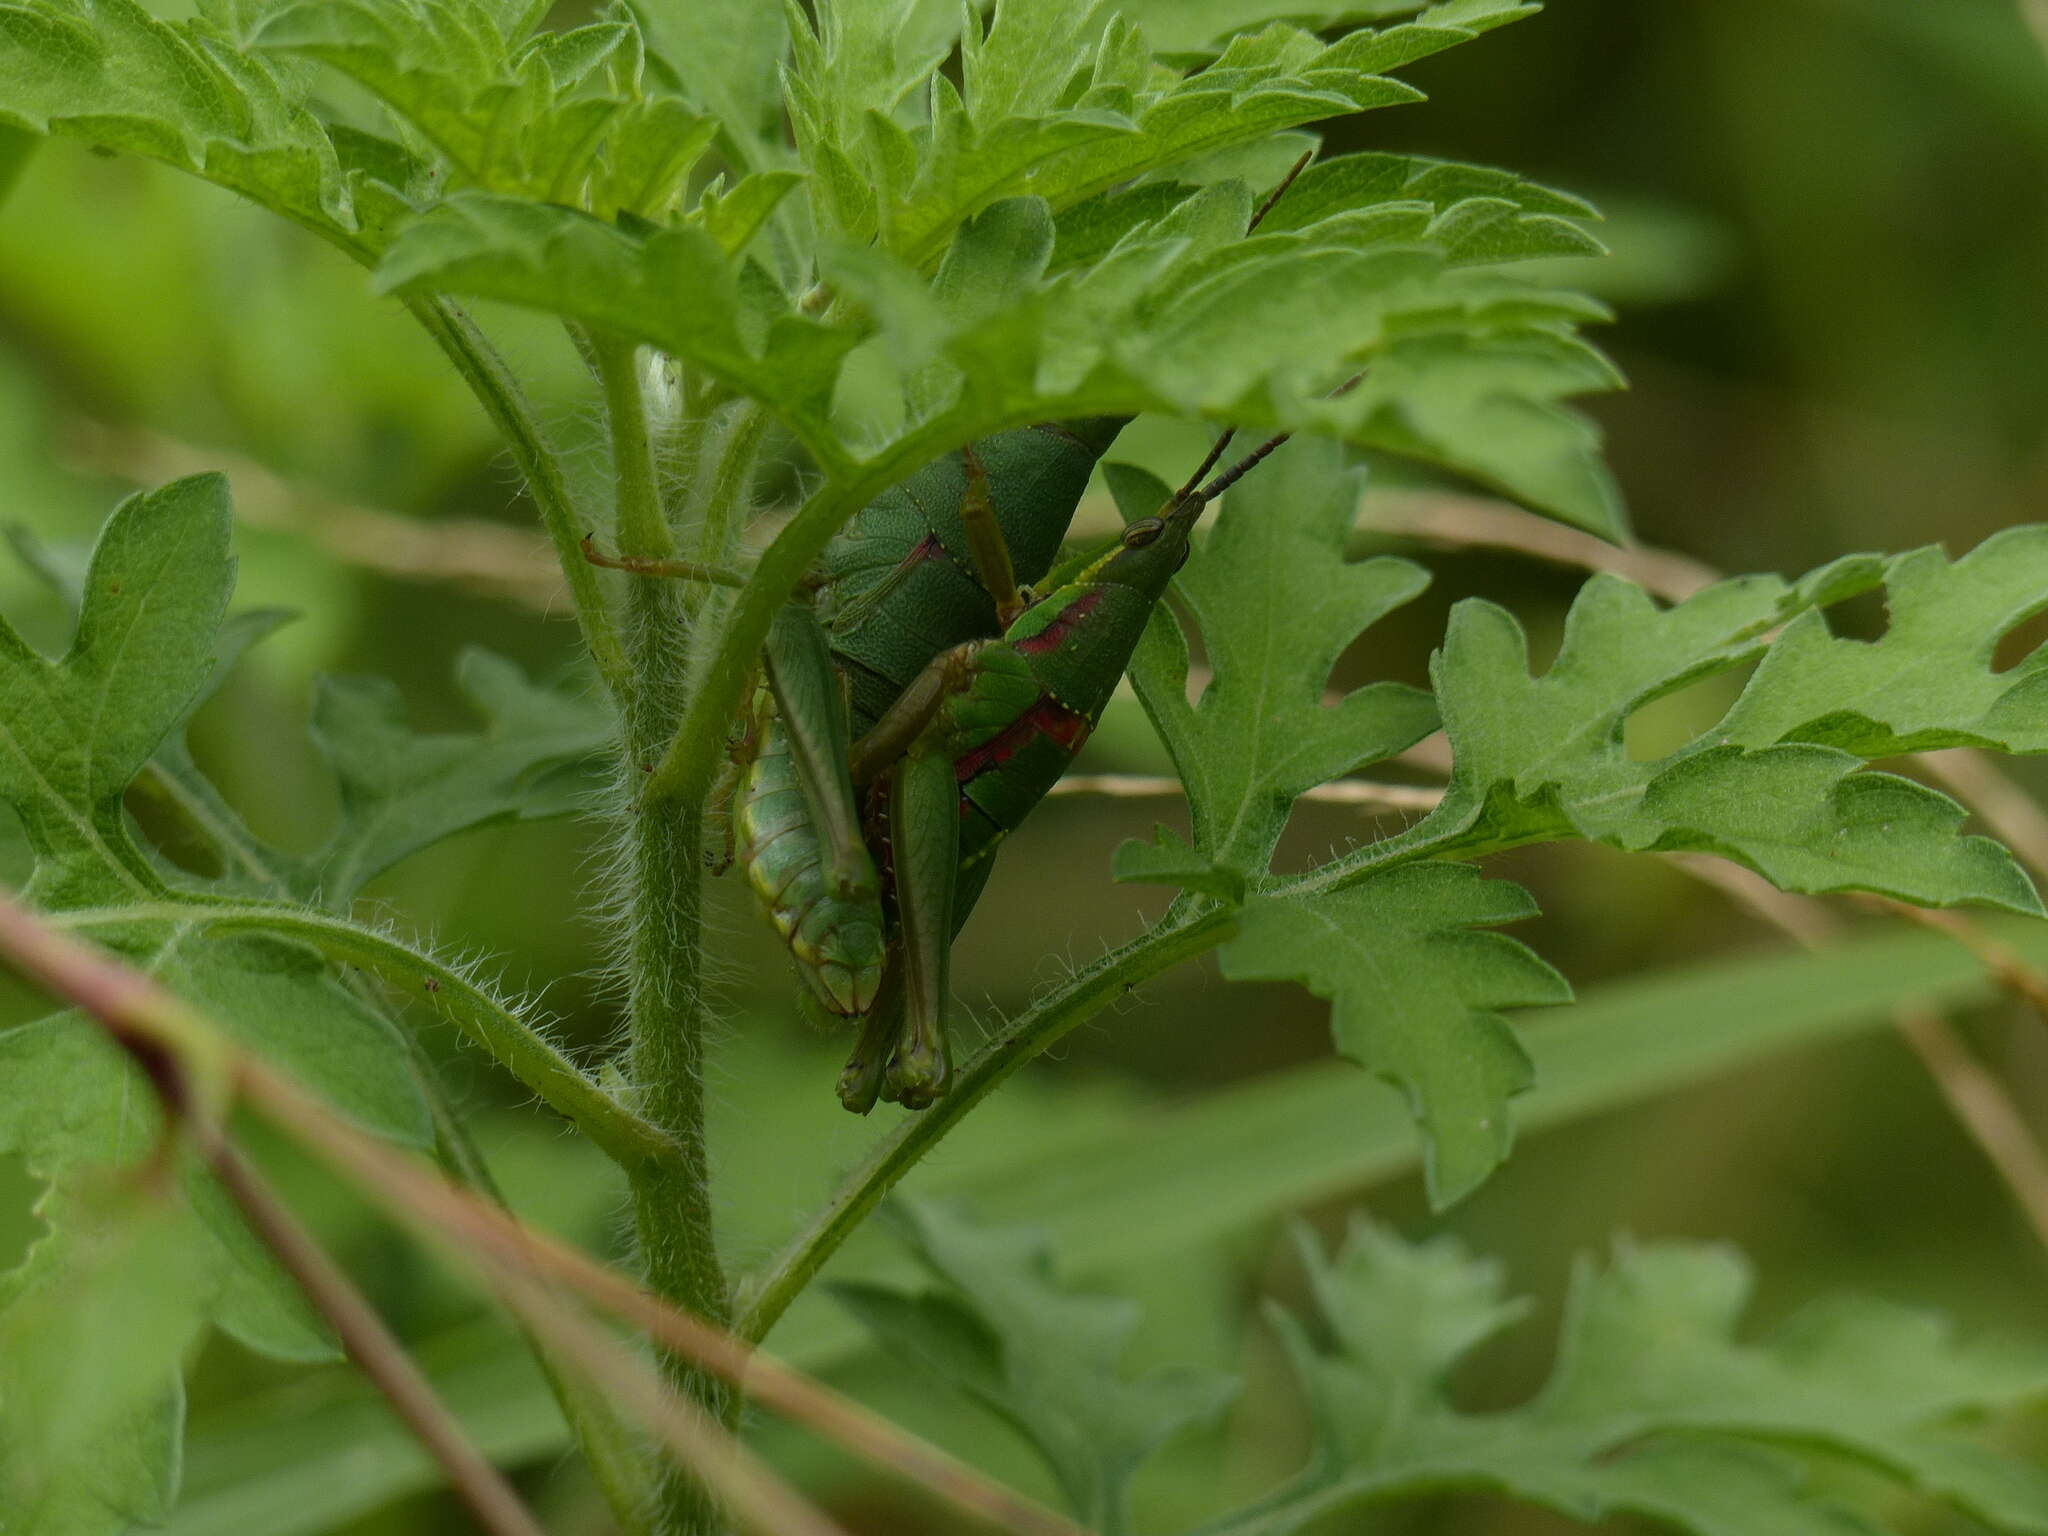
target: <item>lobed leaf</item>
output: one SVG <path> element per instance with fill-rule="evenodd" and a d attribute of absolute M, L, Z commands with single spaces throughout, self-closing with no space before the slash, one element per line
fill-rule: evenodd
<path fill-rule="evenodd" d="M 271 61 L 243 49 L 239 37 L 208 16 L 173 22 L 156 18 L 134 0 L 14 0 L 0 6 L 0 121 L 39 133 L 64 134 L 103 148 L 157 159 L 234 191 L 366 259 L 380 248 L 403 199 L 356 158 L 344 155 L 305 102 L 303 86 Z"/>
<path fill-rule="evenodd" d="M 319 717 L 342 784 L 347 815 L 328 848 L 334 880 L 255 840 L 199 773 L 182 741 L 183 725 L 244 649 L 280 622 L 274 611 L 223 618 L 234 579 L 225 481 L 204 475 L 127 499 L 107 523 L 81 578 L 45 558 L 36 565 L 77 601 L 76 635 L 60 660 L 46 659 L 0 622 L 0 797 L 18 814 L 34 864 L 27 891 L 46 910 L 89 917 L 95 935 L 370 1131 L 418 1146 L 431 1141 L 431 1124 L 401 1036 L 308 948 L 258 933 L 207 933 L 192 919 L 228 893 L 283 897 L 295 882 L 344 902 L 362 878 L 436 837 L 484 819 L 561 811 L 574 792 L 554 771 L 591 753 L 609 734 L 590 706 L 533 688 L 506 665 L 479 653 L 465 659 L 464 685 L 490 723 L 480 736 L 413 737 L 378 690 L 343 685 L 327 694 Z M 9 1512 L 30 1511 L 50 1531 L 110 1530 L 160 1516 L 175 1484 L 179 1361 L 186 1344 L 209 1323 L 263 1352 L 300 1360 L 332 1355 L 324 1331 L 209 1178 L 165 1134 L 151 1090 L 91 1022 L 68 1013 L 0 1032 L 0 1145 L 46 1187 L 37 1210 L 45 1231 L 21 1265 L 0 1278 L 0 1333 L 44 1338 L 48 1322 L 152 1254 L 151 1306 L 124 1316 L 127 1369 L 85 1376 L 90 1350 L 7 1352 L 0 1456 Z M 223 877 L 205 885 L 139 843 L 124 806 L 128 794 L 160 796 L 216 849 Z M 182 1197 L 114 1208 L 105 1188 L 163 1189 L 137 1165 L 159 1157 Z M 68 1395 L 90 1380 L 89 1403 L 73 1413 Z"/>
<path fill-rule="evenodd" d="M 840 1282 L 829 1288 L 889 1351 L 993 1412 L 1019 1432 L 1041 1454 L 1081 1521 L 1109 1536 L 1126 1530 L 1127 1484 L 1146 1458 L 1175 1434 L 1219 1415 L 1236 1389 L 1229 1379 L 1196 1369 L 1165 1369 L 1135 1379 L 1122 1376 L 1118 1364 L 1139 1319 L 1136 1304 L 1112 1298 L 1075 1294 L 1056 1283 L 1047 1239 L 1032 1230 L 983 1228 L 937 1206 L 902 1203 L 892 1207 L 898 1231 L 937 1286 L 915 1293 L 879 1284 Z"/>
<path fill-rule="evenodd" d="M 335 772 L 342 800 L 342 820 L 321 849 L 304 860 L 294 882 L 303 897 L 343 908 L 368 879 L 411 854 L 458 832 L 498 820 L 546 818 L 570 813 L 589 803 L 591 785 L 569 770 L 591 761 L 613 740 L 616 723 L 599 701 L 530 684 L 514 665 L 488 652 L 470 648 L 458 661 L 458 686 L 486 723 L 481 733 L 418 735 L 405 724 L 403 702 L 390 682 L 379 678 L 323 678 L 313 707 L 312 736 Z"/>
<path fill-rule="evenodd" d="M 1736 1337 L 1752 1283 L 1746 1265 L 1727 1249 L 1677 1243 L 1620 1247 L 1606 1270 L 1578 1269 L 1551 1380 L 1518 1409 L 1467 1415 L 1452 1401 L 1446 1378 L 1471 1350 L 1514 1318 L 1519 1309 L 1503 1301 L 1497 1267 L 1470 1259 L 1449 1239 L 1412 1247 L 1362 1221 L 1332 1259 L 1305 1235 L 1300 1246 L 1330 1343 L 1320 1348 L 1301 1321 L 1273 1312 L 1316 1421 L 1316 1446 L 1308 1466 L 1288 1487 L 1208 1530 L 1238 1536 L 1285 1536 L 1367 1506 L 1444 1489 L 1479 1489 L 1523 1499 L 1588 1523 L 1631 1514 L 1694 1536 L 1747 1536 L 1761 1530 L 1832 1536 L 1874 1529 L 1809 1485 L 1792 1447 L 1821 1447 L 1856 1460 L 2007 1533 L 2048 1530 L 2048 1474 L 1961 1433 L 1957 1417 L 2037 1401 L 2048 1392 L 2048 1354 L 2023 1344 L 1959 1345 L 1937 1319 L 1874 1301 L 1844 1300 L 1813 1305 L 1757 1344 Z"/>
<path fill-rule="evenodd" d="M 2003 849 L 1985 839 L 1959 836 L 1965 813 L 1944 796 L 1909 781 L 1863 771 L 1863 756 L 1837 745 L 1806 744 L 1814 736 L 1895 751 L 1899 733 L 1841 731 L 1829 677 L 1842 660 L 1815 609 L 1902 573 L 1910 592 L 1929 567 L 1925 551 L 1890 562 L 1853 556 L 1794 584 L 1759 576 L 1722 582 L 1667 610 L 1618 577 L 1593 577 L 1572 607 L 1559 657 L 1541 678 L 1531 676 L 1526 642 L 1513 617 L 1487 603 L 1459 604 L 1432 670 L 1454 754 L 1453 778 L 1442 806 L 1420 825 L 1348 865 L 1362 871 L 1410 848 L 1470 854 L 1547 838 L 1582 835 L 1631 850 L 1709 850 L 1747 864 L 1786 889 L 1811 892 L 1870 890 L 1927 905 L 1982 903 L 2034 914 L 2042 910 L 2031 884 Z M 1724 721 L 1659 762 L 1631 760 L 1622 736 L 1629 715 L 1658 696 L 1764 655 L 1766 631 L 1805 612 L 1786 632 L 1801 637 L 1782 655 L 1775 644 Z M 1976 681 L 2001 628 L 1967 602 L 1950 602 L 1940 620 L 1903 633 L 1895 658 L 1906 677 L 1898 693 L 1927 704 L 1940 678 L 1949 678 L 1950 718 L 1971 719 L 1982 702 Z"/>
<path fill-rule="evenodd" d="M 573 205 L 610 217 L 623 213 L 660 220 L 671 214 L 690 172 L 713 139 L 717 123 L 650 81 L 638 29 L 628 21 L 606 20 L 565 31 L 526 33 L 533 19 L 481 0 L 302 0 L 272 13 L 254 35 L 254 46 L 319 60 L 349 76 L 382 101 L 447 159 L 457 183 L 514 196 Z"/>
<path fill-rule="evenodd" d="M 1728 740 L 1757 746 L 1790 741 L 1818 743 L 1871 759 L 1952 746 L 1974 746 L 2015 753 L 2048 752 L 2048 709 L 2044 709 L 2048 650 L 2038 648 L 2005 670 L 1993 670 L 2000 638 L 2048 605 L 2048 527 L 2024 526 L 1998 532 L 1952 563 L 1933 545 L 1896 558 L 1886 570 L 1887 630 L 1871 642 L 1833 637 L 1822 614 L 1811 611 L 1794 620 L 1773 645 L 1756 679 L 1722 725 Z"/>
<path fill-rule="evenodd" d="M 1569 1002 L 1572 993 L 1564 979 L 1522 944 L 1483 929 L 1536 916 L 1535 902 L 1518 885 L 1485 880 L 1467 866 L 1422 862 L 1337 891 L 1254 898 L 1240 914 L 1238 932 L 1221 951 L 1222 972 L 1231 980 L 1295 980 L 1332 1003 L 1331 1029 L 1338 1052 L 1401 1089 L 1423 1133 L 1425 1175 L 1433 1204 L 1448 1205 L 1476 1188 L 1506 1156 L 1513 1137 L 1507 1102 L 1533 1082 L 1529 1059 L 1499 1010 Z"/>
<path fill-rule="evenodd" d="M 1264 875 L 1294 799 L 1308 789 L 1401 752 L 1437 728 L 1436 709 L 1426 694 L 1399 684 L 1373 683 L 1326 704 L 1325 691 L 1337 660 L 1364 632 L 1422 592 L 1429 576 L 1410 562 L 1382 557 L 1350 564 L 1343 558 L 1363 478 L 1343 470 L 1339 450 L 1325 442 L 1305 441 L 1286 446 L 1230 492 L 1207 542 L 1174 589 L 1196 619 L 1213 676 L 1194 703 L 1188 701 L 1189 650 L 1180 626 L 1164 608 L 1155 614 L 1132 666 L 1132 681 L 1187 787 L 1195 843 L 1208 861 L 1248 877 Z M 1154 512 L 1170 494 L 1164 485 L 1121 468 L 1110 479 L 1127 519 Z"/>

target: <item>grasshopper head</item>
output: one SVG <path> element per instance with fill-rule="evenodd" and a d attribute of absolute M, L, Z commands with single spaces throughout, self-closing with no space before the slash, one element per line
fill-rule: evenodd
<path fill-rule="evenodd" d="M 1122 585 L 1135 589 L 1149 601 L 1157 601 L 1190 555 L 1192 530 L 1207 506 L 1207 498 L 1198 492 L 1170 500 L 1157 514 L 1135 520 L 1126 526 L 1118 544 L 1108 552 L 1089 575 L 1091 580 Z"/>

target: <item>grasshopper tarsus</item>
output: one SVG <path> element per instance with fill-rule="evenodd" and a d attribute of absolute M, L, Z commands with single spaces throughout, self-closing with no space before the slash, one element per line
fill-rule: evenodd
<path fill-rule="evenodd" d="M 882 1096 L 897 1022 L 884 1010 L 879 1010 L 865 1021 L 856 1047 L 846 1063 L 837 1085 L 838 1096 L 845 1110 L 857 1115 L 868 1115 Z"/>

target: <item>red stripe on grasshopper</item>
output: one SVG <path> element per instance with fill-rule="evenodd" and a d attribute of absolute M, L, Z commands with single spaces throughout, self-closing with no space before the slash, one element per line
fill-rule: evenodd
<path fill-rule="evenodd" d="M 1044 654 L 1058 650 L 1070 636 L 1101 603 L 1103 595 L 1101 588 L 1089 588 L 1060 611 L 1039 632 L 1010 642 L 1018 653 L 1029 655 Z"/>
<path fill-rule="evenodd" d="M 1078 752 L 1093 727 L 1090 721 L 1048 694 L 989 741 L 962 754 L 955 762 L 956 780 L 964 786 L 983 773 L 1000 769 L 1014 758 L 1025 746 L 1042 737 L 1048 738 L 1070 757 Z"/>

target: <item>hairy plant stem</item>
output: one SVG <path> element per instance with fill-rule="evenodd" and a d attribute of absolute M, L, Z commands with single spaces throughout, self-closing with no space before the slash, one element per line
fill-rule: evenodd
<path fill-rule="evenodd" d="M 567 486 L 557 454 L 537 421 L 515 377 L 481 331 L 459 306 L 444 297 L 407 299 L 407 307 L 439 345 L 504 437 L 532 496 L 571 593 L 583 638 L 599 673 L 615 701 L 622 702 L 632 690 L 632 678 L 616 621 L 597 571 L 584 559 L 580 542 L 588 531 Z"/>
<path fill-rule="evenodd" d="M 616 514 L 615 536 L 621 552 L 631 558 L 660 559 L 675 554 L 674 538 L 664 511 L 656 470 L 646 397 L 640 370 L 640 349 L 634 342 L 609 335 L 593 334 L 590 339 L 594 362 L 602 385 L 612 444 Z"/>
<path fill-rule="evenodd" d="M 156 901 L 105 909 L 77 909 L 52 916 L 53 925 L 68 928 L 121 927 L 143 919 L 188 924 L 217 932 L 260 931 L 288 937 L 317 949 L 333 961 L 367 970 L 393 989 L 418 1000 L 459 1030 L 623 1167 L 676 1160 L 681 1153 L 673 1140 L 615 1099 L 508 1005 L 459 971 L 360 922 L 282 902 L 218 902 L 186 899 Z"/>
<path fill-rule="evenodd" d="M 767 411 L 753 401 L 743 401 L 731 409 L 715 434 L 706 435 L 718 445 L 707 478 L 700 474 L 699 483 L 704 494 L 697 547 L 697 559 L 706 564 L 720 564 L 731 560 L 752 499 L 752 486 L 769 419 Z"/>
<path fill-rule="evenodd" d="M 628 996 L 628 1069 L 639 1115 L 670 1139 L 674 1157 L 628 1169 L 637 1241 L 646 1283 L 681 1309 L 723 1326 L 730 1314 L 730 1297 L 715 1245 L 703 1086 L 708 1021 L 704 993 L 701 911 L 703 872 L 702 803 L 650 802 L 639 783 L 675 734 L 690 681 L 690 589 L 682 583 L 637 578 L 629 585 L 627 650 L 635 686 L 624 707 L 625 782 L 619 796 L 624 970 Z M 627 554 L 658 559 L 673 553 L 674 539 L 655 480 L 645 401 L 631 347 L 599 347 L 618 483 L 618 538 Z M 668 1467 L 657 1496 L 656 1528 L 669 1536 L 710 1536 L 724 1524 L 715 1500 L 699 1479 L 679 1466 Z M 737 1409 L 734 1393 L 680 1354 L 664 1353 L 662 1363 L 670 1382 L 717 1420 L 728 1421 Z"/>
<path fill-rule="evenodd" d="M 1082 969 L 1064 988 L 1002 1029 L 962 1069 L 944 1098 L 902 1124 L 872 1150 L 823 1207 L 765 1271 L 750 1280 L 734 1331 L 758 1344 L 831 1255 L 875 1209 L 887 1193 L 975 1107 L 1021 1067 L 1137 985 L 1221 943 L 1231 930 L 1233 909 L 1182 896 L 1153 928 Z"/>

